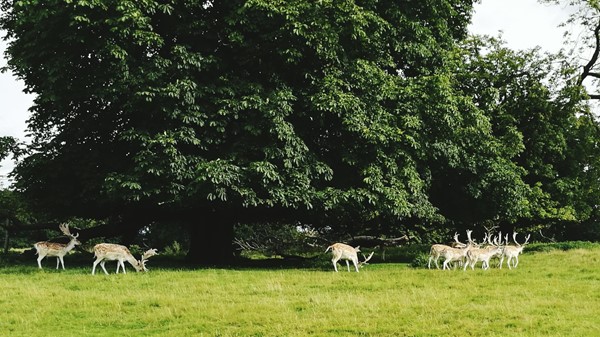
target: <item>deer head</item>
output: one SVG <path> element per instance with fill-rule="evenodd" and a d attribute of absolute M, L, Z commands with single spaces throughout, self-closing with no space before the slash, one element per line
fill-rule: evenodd
<path fill-rule="evenodd" d="M 59 227 L 60 231 L 72 240 L 76 241 L 75 242 L 75 244 L 80 244 L 80 243 L 77 239 L 79 235 L 79 233 L 78 233 L 75 235 L 71 234 L 70 230 L 69 229 L 69 225 L 64 223 L 63 223 L 59 225 Z"/>
<path fill-rule="evenodd" d="M 374 252 L 370 252 L 372 253 L 367 257 L 363 254 L 360 254 L 363 256 L 364 260 L 365 261 L 360 261 L 359 263 L 359 267 L 362 267 L 363 265 L 367 265 L 369 260 L 373 257 Z"/>
<path fill-rule="evenodd" d="M 141 260 L 138 261 L 139 271 L 148 271 L 148 269 L 146 267 L 146 263 L 150 257 L 157 255 L 158 255 L 157 250 L 158 249 L 150 249 L 143 253 Z"/>

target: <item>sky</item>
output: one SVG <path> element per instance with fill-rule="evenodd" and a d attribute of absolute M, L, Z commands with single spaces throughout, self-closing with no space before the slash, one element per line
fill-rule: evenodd
<path fill-rule="evenodd" d="M 483 0 L 476 5 L 472 23 L 469 28 L 470 32 L 476 34 L 484 34 L 496 36 L 501 32 L 503 38 L 511 49 L 528 49 L 540 46 L 544 51 L 555 52 L 561 49 L 563 29 L 557 26 L 569 15 L 567 9 L 554 5 L 539 4 L 536 0 Z M 23 93 L 24 84 L 9 72 L 0 73 L 0 136 L 13 136 L 21 140 L 26 140 L 26 121 L 29 115 L 28 109 L 32 104 L 33 96 Z M 5 160 L 0 163 L 0 188 L 8 186 L 7 174 L 11 171 L 14 165 L 11 160 Z M 0 55 L 4 55 L 6 45 L 5 41 L 0 41 Z M 0 61 L 0 67 L 6 66 L 6 60 L 1 56 Z M 0 36 L 4 36 L 4 32 L 0 32 Z"/>

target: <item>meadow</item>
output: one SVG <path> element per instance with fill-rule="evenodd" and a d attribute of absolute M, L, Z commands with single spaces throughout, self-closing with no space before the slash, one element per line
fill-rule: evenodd
<path fill-rule="evenodd" d="M 91 276 L 91 264 L 80 263 L 69 256 L 65 258 L 67 270 L 56 271 L 54 258 L 44 262 L 45 270 L 38 271 L 35 260 L 3 264 L 0 268 L 0 336 L 292 336 L 596 336 L 600 336 L 600 248 L 525 252 L 517 269 L 463 270 L 442 271 L 411 267 L 408 263 L 374 263 L 364 267 L 360 273 L 348 273 L 344 266 L 335 274 L 325 254 L 314 266 L 298 267 L 236 267 L 220 269 L 201 269 L 170 265 L 168 260 L 157 260 L 148 273 L 135 273 L 129 265 L 127 274 L 112 274 L 117 265 L 107 264 L 110 275 L 98 274 Z"/>

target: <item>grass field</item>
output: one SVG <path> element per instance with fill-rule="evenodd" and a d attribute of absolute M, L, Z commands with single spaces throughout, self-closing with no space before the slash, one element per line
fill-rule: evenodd
<path fill-rule="evenodd" d="M 66 257 L 67 271 L 56 271 L 54 258 L 44 262 L 46 269 L 39 271 L 35 262 L 6 264 L 0 270 L 0 336 L 306 336 L 600 336 L 600 248 L 528 253 L 522 256 L 518 269 L 451 271 L 416 269 L 401 263 L 380 263 L 368 265 L 357 274 L 345 272 L 345 265 L 337 274 L 326 264 L 327 256 L 314 268 L 285 268 L 179 269 L 159 260 L 148 273 L 134 273 L 130 266 L 128 274 L 91 275 L 91 265 L 78 265 Z M 115 272 L 112 263 L 108 271 Z"/>

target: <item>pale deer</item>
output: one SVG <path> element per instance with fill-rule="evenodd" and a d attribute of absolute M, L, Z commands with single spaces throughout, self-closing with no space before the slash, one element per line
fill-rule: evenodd
<path fill-rule="evenodd" d="M 342 243 L 336 243 L 326 248 L 325 254 L 331 249 L 333 256 L 331 260 L 333 264 L 335 272 L 338 272 L 337 265 L 338 261 L 341 259 L 345 260 L 347 265 L 348 271 L 350 271 L 349 261 L 353 261 L 352 262 L 355 268 L 356 272 L 359 272 L 359 268 L 366 264 L 373 257 L 374 251 L 366 258 L 363 254 L 364 261 L 359 262 L 357 253 L 360 252 L 359 246 L 355 247 L 350 246 Z"/>
<path fill-rule="evenodd" d="M 126 273 L 124 262 L 125 261 L 129 262 L 137 272 L 144 271 L 148 271 L 145 265 L 148 259 L 152 256 L 157 255 L 157 249 L 149 249 L 143 254 L 141 260 L 136 260 L 127 247 L 122 245 L 106 243 L 102 243 L 94 246 L 94 254 L 96 259 L 93 264 L 92 275 L 94 275 L 96 267 L 99 263 L 106 275 L 109 275 L 104 265 L 106 261 L 117 261 L 117 266 L 116 273 L 118 274 L 121 266 L 124 274 Z"/>
<path fill-rule="evenodd" d="M 437 269 L 439 269 L 438 259 L 442 256 L 443 252 L 446 248 L 464 248 L 468 245 L 459 241 L 458 238 L 459 234 L 455 232 L 454 238 L 455 242 L 452 243 L 452 246 L 441 244 L 436 244 L 432 245 L 430 249 L 430 253 L 428 261 L 428 268 L 431 269 L 431 262 L 434 262 Z"/>
<path fill-rule="evenodd" d="M 464 266 L 463 271 L 470 265 L 473 270 L 477 262 L 482 261 L 482 269 L 486 270 L 489 269 L 490 264 L 490 260 L 494 257 L 501 256 L 503 252 L 503 248 L 501 245 L 501 234 L 497 237 L 493 238 L 494 242 L 492 242 L 492 234 L 488 232 L 485 236 L 483 241 L 488 243 L 487 247 L 480 248 L 473 248 L 468 251 L 466 257 L 467 257 L 467 261 Z"/>
<path fill-rule="evenodd" d="M 507 264 L 509 269 L 516 268 L 519 262 L 518 256 L 522 253 L 525 246 L 529 241 L 531 235 L 530 234 L 526 236 L 524 243 L 520 244 L 516 241 L 517 232 L 513 232 L 513 240 L 516 246 L 508 245 L 504 247 L 504 250 L 500 260 L 500 269 L 505 257 L 507 258 Z M 511 260 L 513 263 L 511 268 Z"/>
<path fill-rule="evenodd" d="M 482 262 L 482 269 L 486 270 L 489 269 L 490 261 L 492 257 L 502 254 L 503 250 L 502 246 L 490 246 L 483 248 L 476 248 L 472 249 L 467 252 L 467 261 L 464 265 L 463 271 L 470 265 L 471 269 L 474 269 L 476 263 L 480 261 Z"/>
<path fill-rule="evenodd" d="M 34 247 L 38 256 L 37 261 L 39 268 L 42 269 L 41 261 L 47 256 L 52 257 L 57 257 L 57 264 L 56 269 L 59 269 L 59 264 L 61 264 L 63 270 L 65 269 L 63 257 L 77 245 L 81 244 L 77 239 L 79 233 L 72 235 L 67 224 L 60 224 L 59 228 L 63 234 L 64 234 L 71 239 L 67 244 L 44 241 L 38 242 L 34 244 Z"/>

